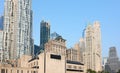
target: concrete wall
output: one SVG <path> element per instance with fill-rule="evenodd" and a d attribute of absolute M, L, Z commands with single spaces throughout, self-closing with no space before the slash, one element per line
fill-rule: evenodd
<path fill-rule="evenodd" d="M 46 73 L 65 73 L 65 65 L 66 67 L 65 62 L 65 56 L 61 56 L 61 60 L 57 59 L 53 59 L 50 57 L 51 53 L 46 53 Z"/>

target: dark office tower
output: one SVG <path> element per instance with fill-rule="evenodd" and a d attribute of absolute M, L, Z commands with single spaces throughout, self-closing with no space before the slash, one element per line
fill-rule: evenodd
<path fill-rule="evenodd" d="M 40 52 L 40 47 L 38 45 L 34 45 L 34 56 L 37 56 Z"/>
<path fill-rule="evenodd" d="M 3 30 L 3 16 L 0 16 L 0 30 Z"/>
<path fill-rule="evenodd" d="M 47 22 L 43 20 L 41 21 L 40 30 L 40 49 L 43 50 L 44 50 L 44 46 L 47 41 L 48 43 L 48 41 L 50 38 L 50 24 Z"/>

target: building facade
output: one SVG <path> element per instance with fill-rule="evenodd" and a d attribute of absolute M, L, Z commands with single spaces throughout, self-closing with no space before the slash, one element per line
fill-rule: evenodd
<path fill-rule="evenodd" d="M 50 38 L 50 24 L 49 23 L 44 21 L 43 19 L 40 24 L 40 49 L 44 50 L 45 43 L 47 43 Z"/>
<path fill-rule="evenodd" d="M 64 39 L 60 36 L 59 36 L 54 39 L 48 41 L 45 45 L 45 50 L 35 57 L 33 59 L 33 57 L 28 55 L 24 55 L 17 60 L 12 62 L 14 62 L 14 64 L 0 64 L 0 72 L 3 73 L 84 73 L 84 64 L 80 62 L 76 61 L 68 60 L 66 58 L 66 40 Z M 76 56 L 75 54 L 74 58 Z"/>
<path fill-rule="evenodd" d="M 81 61 L 81 57 L 79 44 L 77 44 L 79 43 L 75 44 L 73 48 L 70 48 L 66 50 L 66 59 L 72 61 L 82 62 Z"/>
<path fill-rule="evenodd" d="M 76 61 L 78 61 L 78 58 L 77 60 L 78 56 L 78 52 L 77 54 L 78 51 L 76 49 L 72 48 L 68 49 L 66 51 L 66 56 L 67 60 Z"/>
<path fill-rule="evenodd" d="M 88 25 L 85 30 L 85 36 L 84 37 L 85 41 L 84 39 L 85 43 L 85 49 L 83 53 L 83 58 L 84 56 L 83 60 L 85 65 L 85 71 L 87 71 L 87 69 L 91 69 L 97 71 L 101 71 L 102 69 L 102 64 L 101 49 L 101 35 L 100 24 L 97 20 L 93 25 L 92 27 L 92 25 Z"/>
<path fill-rule="evenodd" d="M 115 47 L 110 47 L 109 54 L 109 58 L 108 56 L 107 62 L 105 66 L 105 70 L 111 73 L 117 73 L 118 71 L 119 69 L 120 71 L 120 63 L 119 59 L 117 55 L 117 52 Z"/>
<path fill-rule="evenodd" d="M 3 32 L 4 31 L 0 30 L 0 62 L 4 61 L 3 60 L 3 44 L 2 46 L 3 42 Z"/>
<path fill-rule="evenodd" d="M 43 60 L 46 60 L 46 65 L 45 63 L 46 67 L 45 65 L 46 69 L 45 68 L 46 72 L 47 73 L 84 73 L 84 64 L 83 64 L 80 62 L 79 61 L 78 57 L 79 57 L 77 45 L 76 43 L 75 47 L 77 48 L 73 49 L 74 48 L 66 50 L 66 44 L 64 39 L 60 36 L 56 37 L 56 38 L 49 41 L 47 41 L 49 42 L 45 44 L 45 54 L 43 55 L 46 55 L 46 59 Z M 43 73 L 45 73 L 44 71 Z M 51 66 L 53 67 L 50 67 Z"/>
<path fill-rule="evenodd" d="M 80 62 L 76 61 L 67 60 L 66 63 L 66 73 L 85 73 L 84 70 L 84 64 Z"/>
<path fill-rule="evenodd" d="M 21 57 L 16 61 L 14 61 L 14 65 L 12 64 L 1 64 L 0 62 L 0 73 L 39 73 L 37 68 L 32 68 L 30 64 L 29 66 L 30 63 L 28 62 L 31 60 L 32 56 L 25 55 L 21 55 L 23 56 Z M 15 64 L 16 64 L 16 65 L 15 66 Z M 34 64 L 33 63 L 33 65 L 34 65 Z"/>
<path fill-rule="evenodd" d="M 31 2 L 32 4 L 31 0 L 5 0 L 4 5 L 5 5 L 4 8 L 4 39 L 3 37 L 4 41 L 3 40 L 4 44 L 3 42 L 4 54 L 4 61 L 10 60 L 14 60 L 19 58 L 23 55 L 28 54 L 26 55 L 31 55 L 31 50 L 32 46 L 31 48 L 32 34 L 32 17 Z"/>
<path fill-rule="evenodd" d="M 76 43 L 73 48 L 70 48 L 66 50 L 66 73 L 85 73 L 84 69 L 84 65 L 81 59 L 82 59 L 81 56 L 81 51 L 79 43 Z"/>

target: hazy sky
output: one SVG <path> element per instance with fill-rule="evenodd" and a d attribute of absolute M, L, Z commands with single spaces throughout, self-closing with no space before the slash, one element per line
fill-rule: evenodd
<path fill-rule="evenodd" d="M 67 47 L 71 47 L 77 42 L 78 42 L 82 35 L 82 32 L 86 25 L 89 23 L 93 24 L 95 20 L 96 21 L 99 21 L 101 25 L 102 41 L 102 52 L 103 56 L 108 56 L 109 47 L 114 46 L 116 46 L 119 56 L 120 54 L 120 0 L 34 0 L 32 1 L 33 17 L 33 36 L 35 44 L 39 45 L 40 39 L 40 23 L 43 19 L 50 22 L 51 26 L 51 32 L 56 32 L 61 35 L 67 40 Z M 0 0 L 0 15 L 3 14 L 3 0 Z"/>

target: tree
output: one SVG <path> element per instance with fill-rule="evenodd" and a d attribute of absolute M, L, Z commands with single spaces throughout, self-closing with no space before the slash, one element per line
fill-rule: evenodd
<path fill-rule="evenodd" d="M 97 72 L 91 69 L 89 69 L 88 68 L 87 73 L 97 73 Z"/>
<path fill-rule="evenodd" d="M 91 73 L 91 71 L 93 70 L 89 69 L 88 68 L 87 73 Z"/>
<path fill-rule="evenodd" d="M 120 73 L 120 68 L 119 71 L 116 73 Z"/>
<path fill-rule="evenodd" d="M 109 73 L 109 72 L 102 70 L 104 71 L 98 71 L 98 73 Z"/>

